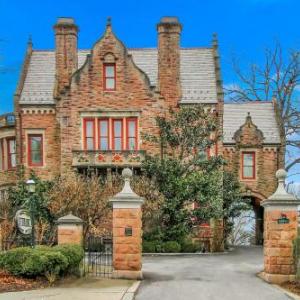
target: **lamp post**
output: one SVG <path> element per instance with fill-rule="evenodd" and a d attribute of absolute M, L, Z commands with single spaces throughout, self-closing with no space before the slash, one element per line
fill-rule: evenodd
<path fill-rule="evenodd" d="M 31 241 L 32 247 L 35 247 L 35 238 L 34 221 L 34 216 L 33 199 L 33 195 L 35 192 L 35 181 L 31 179 L 30 179 L 26 181 L 27 187 L 27 191 L 28 191 L 30 195 L 29 200 L 30 213 L 31 221 L 32 230 L 31 231 Z"/>

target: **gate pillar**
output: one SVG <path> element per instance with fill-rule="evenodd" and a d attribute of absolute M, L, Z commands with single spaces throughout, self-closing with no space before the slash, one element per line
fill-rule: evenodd
<path fill-rule="evenodd" d="M 142 206 L 144 200 L 132 191 L 130 184 L 130 179 L 132 176 L 132 171 L 126 167 L 122 173 L 125 183 L 122 191 L 113 197 L 110 201 L 113 206 L 113 268 L 114 266 L 113 277 L 115 278 L 138 279 L 142 279 L 142 214 L 141 206 Z"/>
<path fill-rule="evenodd" d="M 264 280 L 271 283 L 280 283 L 295 280 L 295 264 L 293 254 L 293 241 L 297 238 L 298 217 L 297 208 L 300 203 L 293 195 L 287 193 L 284 186 L 284 182 L 287 175 L 286 170 L 281 169 L 276 172 L 276 176 L 278 180 L 278 187 L 275 193 L 260 204 L 265 208 L 264 217 L 264 271 L 262 275 Z"/>
<path fill-rule="evenodd" d="M 63 244 L 77 244 L 82 245 L 83 243 L 83 220 L 69 213 L 69 214 L 60 218 L 56 221 L 57 227 L 57 231 L 58 245 Z"/>

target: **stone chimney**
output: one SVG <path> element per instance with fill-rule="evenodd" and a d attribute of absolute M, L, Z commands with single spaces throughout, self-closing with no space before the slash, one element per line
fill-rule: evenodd
<path fill-rule="evenodd" d="M 160 91 L 162 95 L 165 99 L 168 105 L 173 107 L 177 106 L 181 96 L 180 77 L 180 38 L 182 27 L 177 17 L 163 17 L 160 22 L 157 26 L 158 36 L 158 86 Z"/>
<path fill-rule="evenodd" d="M 78 66 L 77 46 L 77 42 L 78 26 L 74 22 L 73 18 L 60 17 L 62 18 L 58 18 L 57 22 L 54 26 L 55 35 L 56 55 L 56 91 L 61 91 L 64 87 L 69 85 L 70 76 L 71 76 L 73 72 L 77 70 Z"/>

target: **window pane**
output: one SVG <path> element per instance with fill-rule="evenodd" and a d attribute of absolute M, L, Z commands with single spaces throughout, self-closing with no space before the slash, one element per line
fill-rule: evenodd
<path fill-rule="evenodd" d="M 253 178 L 254 176 L 253 172 L 253 168 L 252 167 L 244 166 L 244 172 L 243 176 L 246 177 Z"/>
<path fill-rule="evenodd" d="M 115 89 L 115 79 L 113 78 L 107 78 L 106 81 L 106 89 Z"/>
<path fill-rule="evenodd" d="M 100 149 L 103 150 L 108 150 L 108 138 L 100 138 Z"/>
<path fill-rule="evenodd" d="M 40 164 L 42 161 L 41 152 L 37 151 L 32 151 L 31 154 L 31 162 L 34 164 Z"/>
<path fill-rule="evenodd" d="M 35 137 L 31 137 L 31 149 L 32 151 L 36 151 L 41 152 L 42 141 L 42 137 L 41 136 L 37 137 L 39 136 Z"/>
<path fill-rule="evenodd" d="M 94 150 L 94 142 L 93 138 L 86 138 L 86 150 Z"/>
<path fill-rule="evenodd" d="M 135 150 L 136 148 L 136 139 L 134 138 L 129 138 L 128 141 L 128 145 L 129 149 L 127 150 Z"/>
<path fill-rule="evenodd" d="M 9 152 L 11 153 L 15 153 L 16 151 L 16 145 L 15 140 L 9 140 Z"/>
<path fill-rule="evenodd" d="M 253 166 L 253 155 L 251 154 L 244 153 L 246 154 L 243 155 L 244 159 L 244 166 Z"/>
<path fill-rule="evenodd" d="M 121 137 L 122 135 L 122 121 L 114 121 L 114 137 Z"/>
<path fill-rule="evenodd" d="M 93 123 L 95 122 L 91 121 L 86 121 L 86 137 L 93 137 L 94 133 L 93 132 Z"/>
<path fill-rule="evenodd" d="M 134 121 L 128 121 L 128 136 L 131 137 L 135 137 L 136 135 L 136 122 Z"/>
<path fill-rule="evenodd" d="M 100 121 L 100 135 L 101 137 L 105 137 L 108 136 L 108 121 Z"/>
<path fill-rule="evenodd" d="M 106 69 L 105 76 L 108 77 L 113 77 L 115 76 L 114 72 L 115 70 L 114 66 L 106 66 L 105 69 Z"/>
<path fill-rule="evenodd" d="M 11 154 L 11 159 L 10 157 L 11 161 L 11 167 L 16 167 L 16 154 Z"/>
<path fill-rule="evenodd" d="M 114 150 L 122 150 L 122 145 L 121 138 L 115 138 L 114 141 Z"/>

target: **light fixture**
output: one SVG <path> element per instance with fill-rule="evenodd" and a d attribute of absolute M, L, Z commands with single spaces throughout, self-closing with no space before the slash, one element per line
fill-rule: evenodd
<path fill-rule="evenodd" d="M 35 192 L 35 181 L 31 179 L 29 179 L 29 181 L 28 179 L 26 183 L 27 185 L 27 191 L 32 194 L 33 193 Z"/>

